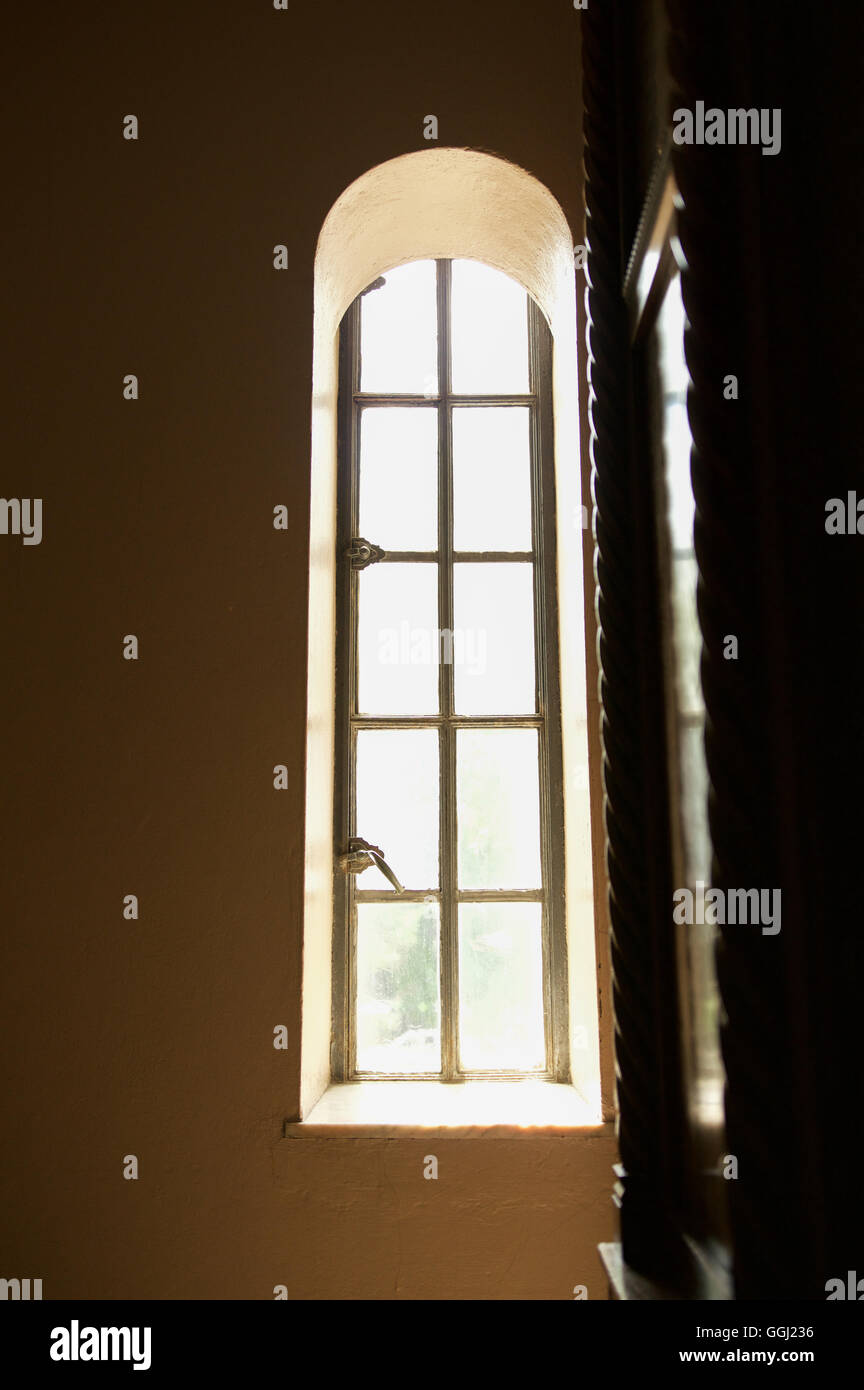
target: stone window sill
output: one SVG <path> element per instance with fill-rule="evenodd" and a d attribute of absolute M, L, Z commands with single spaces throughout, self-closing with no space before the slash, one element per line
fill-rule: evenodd
<path fill-rule="evenodd" d="M 340 1138 L 473 1137 L 509 1137 L 527 1133 L 556 1136 L 580 1134 L 589 1137 L 610 1134 L 614 1130 L 573 1086 L 542 1081 L 441 1083 L 433 1081 L 364 1081 L 330 1085 L 304 1121 L 285 1122 L 284 1138 Z"/>

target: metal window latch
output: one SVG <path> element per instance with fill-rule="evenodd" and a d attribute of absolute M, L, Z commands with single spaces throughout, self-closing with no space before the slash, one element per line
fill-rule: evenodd
<path fill-rule="evenodd" d="M 353 569 L 359 570 L 379 561 L 385 557 L 385 551 L 362 537 L 352 538 L 346 549 L 345 553 Z"/>
<path fill-rule="evenodd" d="M 357 874 L 372 866 L 377 867 L 393 886 L 397 893 L 403 893 L 405 889 L 385 860 L 381 849 L 368 843 L 365 839 L 354 837 L 349 840 L 347 852 L 338 856 L 338 864 L 343 872 Z"/>

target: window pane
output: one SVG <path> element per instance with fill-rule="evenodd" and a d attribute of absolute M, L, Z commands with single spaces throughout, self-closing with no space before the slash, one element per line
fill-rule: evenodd
<path fill-rule="evenodd" d="M 501 272 L 473 261 L 455 260 L 452 265 L 452 389 L 458 394 L 525 394 L 529 391 L 527 313 L 527 296 L 525 291 Z"/>
<path fill-rule="evenodd" d="M 697 598 L 698 567 L 695 556 L 675 556 L 671 561 L 671 597 L 672 627 L 675 661 L 675 684 L 679 716 L 700 715 L 704 708 L 702 696 L 700 668 L 702 649 L 702 638 L 698 615 Z"/>
<path fill-rule="evenodd" d="M 437 298 L 435 261 L 426 260 L 412 263 L 387 272 L 384 286 L 364 295 L 361 300 L 361 391 L 383 394 L 435 394 L 437 390 Z"/>
<path fill-rule="evenodd" d="M 359 573 L 358 670 L 358 712 L 363 714 L 398 715 L 435 714 L 438 710 L 438 667 L 440 646 L 438 624 L 437 564 L 432 563 L 378 563 Z"/>
<path fill-rule="evenodd" d="M 379 848 L 405 889 L 417 890 L 438 887 L 438 794 L 439 782 L 438 735 L 435 729 L 405 730 L 361 730 L 357 736 L 356 805 L 356 834 Z M 396 891 L 377 867 L 365 869 L 355 880 L 357 888 Z"/>
<path fill-rule="evenodd" d="M 697 564 L 693 551 L 694 500 L 690 469 L 691 439 L 686 406 L 689 378 L 684 354 L 685 312 L 682 300 L 680 277 L 676 276 L 667 289 L 657 320 L 656 341 L 659 353 L 663 409 L 663 441 L 667 503 L 667 539 L 670 552 L 670 608 L 677 742 L 677 812 L 682 844 L 681 883 L 692 887 L 696 881 L 710 883 L 711 843 L 708 822 L 708 774 L 704 745 L 704 710 L 699 669 L 702 649 L 697 603 Z M 697 1129 L 706 1126 L 713 1131 L 709 1142 L 713 1151 L 714 1135 L 723 1125 L 723 1065 L 719 1041 L 720 1002 L 714 956 L 716 928 L 698 923 L 687 927 L 682 939 L 685 956 L 683 982 L 687 994 L 694 1095 L 698 1110 Z M 701 1147 L 709 1129 L 703 1129 L 696 1146 Z"/>
<path fill-rule="evenodd" d="M 529 427 L 529 410 L 524 407 L 462 407 L 453 410 L 454 544 L 456 550 L 532 550 Z"/>
<path fill-rule="evenodd" d="M 663 420 L 664 440 L 663 444 L 667 467 L 668 522 L 672 549 L 676 551 L 692 550 L 693 546 L 695 503 L 692 490 L 690 468 L 691 438 L 685 397 L 682 393 L 680 399 L 672 398 L 666 400 Z"/>
<path fill-rule="evenodd" d="M 534 714 L 536 707 L 534 652 L 533 565 L 528 562 L 467 562 L 454 565 L 454 629 L 452 638 L 456 711 L 464 715 Z"/>
<path fill-rule="evenodd" d="M 438 905 L 434 903 L 359 904 L 357 908 L 357 1070 L 395 1073 L 440 1072 L 439 935 Z"/>
<path fill-rule="evenodd" d="M 464 729 L 457 731 L 458 882 L 460 889 L 540 889 L 538 740 L 536 730 Z"/>
<path fill-rule="evenodd" d="M 712 849 L 708 824 L 708 774 L 704 746 L 704 726 L 701 718 L 697 724 L 679 723 L 678 732 L 680 817 L 684 852 L 684 871 L 687 883 L 691 884 L 701 879 L 705 883 L 710 883 Z"/>
<path fill-rule="evenodd" d="M 544 1070 L 546 1064 L 543 1013 L 541 904 L 537 903 L 463 904 L 459 908 L 459 927 L 460 1063 L 467 1070 L 497 1069 Z"/>
<path fill-rule="evenodd" d="M 380 408 L 365 408 L 361 414 L 360 484 L 359 493 L 359 530 L 361 535 L 386 550 L 435 550 L 437 545 L 438 412 L 436 408 Z"/>

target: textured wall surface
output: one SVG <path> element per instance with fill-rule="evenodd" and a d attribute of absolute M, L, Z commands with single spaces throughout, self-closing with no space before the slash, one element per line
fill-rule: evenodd
<path fill-rule="evenodd" d="M 594 1245 L 612 1231 L 610 1143 L 532 1138 L 462 1141 L 434 1183 L 421 1180 L 417 1144 L 281 1140 L 281 1123 L 298 1105 L 303 848 L 313 260 L 319 230 L 335 198 L 368 167 L 424 146 L 423 116 L 437 114 L 441 142 L 492 151 L 527 169 L 554 193 L 579 239 L 581 195 L 576 14 L 567 4 L 463 3 L 296 6 L 282 13 L 263 3 L 153 3 L 144 6 L 17 7 L 7 22 L 3 117 L 8 361 L 3 375 L 4 495 L 44 499 L 42 544 L 2 536 L 4 918 L 1 1273 L 44 1279 L 44 1297 L 268 1298 L 279 1281 L 296 1297 L 419 1296 L 570 1297 L 577 1282 L 602 1298 Z M 275 505 L 289 506 L 291 531 L 272 529 Z M 123 919 L 124 895 L 139 895 L 139 920 Z M 139 400 L 123 400 L 123 377 L 139 376 Z M 126 114 L 139 117 L 138 141 L 121 138 Z M 273 245 L 288 246 L 288 270 L 273 270 Z M 139 637 L 139 660 L 122 659 L 125 635 Z M 273 790 L 273 765 L 288 767 L 288 790 Z M 123 1180 L 124 1155 L 138 1157 L 138 1181 Z M 288 1050 L 271 1046 L 277 1024 L 288 1027 Z"/>
<path fill-rule="evenodd" d="M 575 1285 L 584 1284 L 589 1299 L 606 1298 L 605 1279 L 593 1249 L 609 1229 L 611 1165 L 615 1160 L 614 1139 L 600 1135 L 588 1138 L 480 1138 L 464 1140 L 283 1140 L 273 1156 L 278 1198 L 287 1204 L 299 1242 L 298 1251 L 280 1253 L 275 1267 L 291 1298 L 528 1299 L 573 1299 Z M 434 1154 L 438 1161 L 438 1180 L 423 1180 L 424 1157 Z"/>

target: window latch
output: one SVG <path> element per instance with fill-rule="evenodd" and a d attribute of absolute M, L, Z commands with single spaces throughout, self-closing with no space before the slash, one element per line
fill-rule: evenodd
<path fill-rule="evenodd" d="M 357 874 L 372 866 L 377 867 L 393 886 L 398 894 L 406 891 L 386 861 L 381 849 L 368 843 L 365 839 L 354 837 L 349 840 L 347 853 L 341 854 L 338 859 L 338 863 L 343 872 Z"/>
<path fill-rule="evenodd" d="M 364 569 L 368 566 L 379 561 L 385 557 L 385 551 L 362 537 L 352 538 L 345 551 L 346 555 L 350 562 L 352 568 L 356 570 Z"/>

